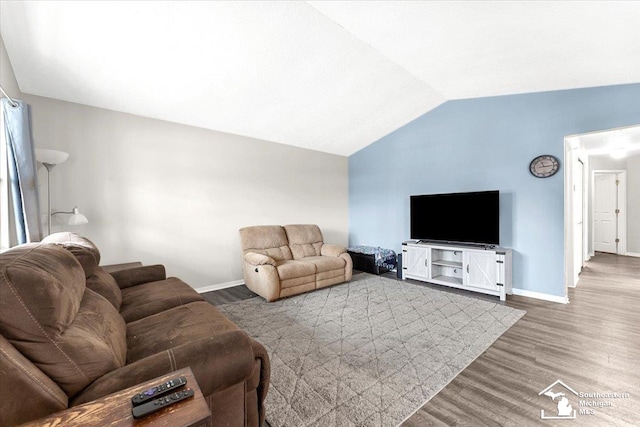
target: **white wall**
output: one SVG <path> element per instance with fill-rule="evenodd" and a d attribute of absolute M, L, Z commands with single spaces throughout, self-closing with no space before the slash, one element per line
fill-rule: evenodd
<path fill-rule="evenodd" d="M 56 216 L 53 221 L 54 231 L 64 228 L 73 230 L 93 240 L 102 251 L 102 264 L 136 261 L 165 264 L 169 275 L 178 276 L 196 288 L 242 280 L 241 259 L 238 228 L 260 224 L 315 223 L 323 230 L 325 241 L 344 245 L 348 244 L 348 211 L 347 158 L 278 144 L 35 96 L 22 95 L 32 108 L 33 135 L 36 147 L 59 149 L 70 153 L 69 160 L 53 169 L 51 176 L 53 210 L 70 210 L 77 204 L 90 221 L 88 225 L 74 227 L 56 224 L 63 216 Z M 46 202 L 46 170 L 40 169 L 40 184 L 44 207 Z"/>
<path fill-rule="evenodd" d="M 628 189 L 627 208 L 628 215 L 627 224 L 627 251 L 637 256 L 640 256 L 640 154 L 627 159 L 627 185 Z"/>
<path fill-rule="evenodd" d="M 137 261 L 166 264 L 168 274 L 180 277 L 196 288 L 241 280 L 242 276 L 238 229 L 245 226 L 264 224 L 317 223 L 323 230 L 325 241 L 344 245 L 348 244 L 348 211 L 347 158 L 234 135 L 165 122 L 21 93 L 3 43 L 0 37 L 0 82 L 9 95 L 24 100 L 31 105 L 33 136 L 36 147 L 59 149 L 70 153 L 69 160 L 53 169 L 51 176 L 53 210 L 70 210 L 77 204 L 90 221 L 88 225 L 74 227 L 64 224 L 65 215 L 54 216 L 53 231 L 71 230 L 91 238 L 101 250 L 103 264 Z M 46 212 L 46 170 L 40 167 L 39 173 L 42 208 Z"/>
<path fill-rule="evenodd" d="M 635 156 L 622 159 L 613 159 L 607 155 L 589 156 L 589 183 L 588 206 L 591 219 L 593 192 L 592 183 L 593 171 L 610 170 L 623 170 L 627 171 L 627 252 L 640 256 L 640 154 Z M 593 242 L 591 238 L 589 241 L 589 252 L 593 254 Z"/>
<path fill-rule="evenodd" d="M 10 97 L 19 97 L 20 92 L 14 73 L 12 66 L 8 57 L 4 43 L 0 36 L 0 84 Z M 4 96 L 0 94 L 0 98 Z"/>
<path fill-rule="evenodd" d="M 596 156 L 590 156 L 590 171 L 599 170 L 627 170 L 627 158 L 619 159 L 614 159 L 607 155 L 598 155 Z"/>

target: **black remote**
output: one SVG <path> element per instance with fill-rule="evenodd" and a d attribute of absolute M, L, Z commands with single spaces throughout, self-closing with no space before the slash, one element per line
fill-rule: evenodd
<path fill-rule="evenodd" d="M 187 387 L 186 389 L 175 392 L 166 396 L 164 396 L 154 400 L 132 408 L 132 412 L 133 418 L 138 419 L 153 413 L 173 404 L 192 397 L 194 396 L 194 391 Z"/>
<path fill-rule="evenodd" d="M 170 392 L 185 385 L 187 382 L 186 377 L 182 376 L 167 381 L 159 385 L 152 387 L 145 391 L 137 394 L 133 396 L 131 400 L 133 405 L 137 406 L 154 399 L 169 393 Z"/>

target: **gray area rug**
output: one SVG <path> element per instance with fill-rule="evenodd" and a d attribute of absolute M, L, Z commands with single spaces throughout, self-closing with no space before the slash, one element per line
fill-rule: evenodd
<path fill-rule="evenodd" d="M 296 426 L 395 426 L 407 418 L 438 392 L 520 318 L 525 312 L 496 303 L 363 273 L 354 275 L 352 282 L 269 303 L 258 297 L 218 307 L 225 315 L 266 347 L 271 359 L 271 382 L 266 401 L 266 417 L 272 427 Z"/>

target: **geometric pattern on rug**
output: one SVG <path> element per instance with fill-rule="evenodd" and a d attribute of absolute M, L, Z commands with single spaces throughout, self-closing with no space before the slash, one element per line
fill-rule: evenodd
<path fill-rule="evenodd" d="M 217 306 L 227 317 L 266 347 L 271 361 L 271 381 L 265 404 L 267 420 L 272 427 L 299 426 L 396 426 L 411 415 L 446 385 L 520 318 L 526 313 L 497 303 L 364 273 L 354 275 L 351 282 L 326 288 L 268 303 L 260 297 Z"/>

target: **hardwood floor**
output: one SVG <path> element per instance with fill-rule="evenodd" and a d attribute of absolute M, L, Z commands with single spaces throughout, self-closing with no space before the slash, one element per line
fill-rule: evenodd
<path fill-rule="evenodd" d="M 640 258 L 623 257 L 598 253 L 587 265 L 581 274 L 578 287 L 569 289 L 570 303 L 566 305 L 513 296 L 508 298 L 506 305 L 528 311 L 526 315 L 503 335 L 486 351 L 406 422 L 403 426 L 448 425 L 490 426 L 495 425 L 568 425 L 569 420 L 550 421 L 541 419 L 541 408 L 548 414 L 557 415 L 555 404 L 549 398 L 537 394 L 559 379 L 577 392 L 610 392 L 629 393 L 630 398 L 610 399 L 581 399 L 567 391 L 567 398 L 575 411 L 588 408 L 578 406 L 580 400 L 612 403 L 614 407 L 594 408 L 595 415 L 577 415 L 576 425 L 611 426 L 640 425 Z"/>
<path fill-rule="evenodd" d="M 569 289 L 570 304 L 561 304 L 514 296 L 508 297 L 506 305 L 528 311 L 526 315 L 496 341 L 492 346 L 460 373 L 457 377 L 405 422 L 403 426 L 524 426 L 532 425 L 621 426 L 640 426 L 640 259 L 598 253 L 583 270 L 577 287 Z M 629 393 L 629 398 L 580 398 L 558 385 L 552 391 L 564 391 L 569 402 L 578 413 L 575 420 L 541 420 L 541 408 L 548 415 L 557 415 L 556 404 L 549 397 L 538 394 L 558 379 L 578 393 Z M 213 305 L 251 297 L 253 293 L 242 286 L 203 294 Z M 612 403 L 612 407 L 592 407 L 578 406 L 580 401 Z M 451 292 L 461 292 L 471 297 L 497 301 L 496 298 L 452 289 Z M 579 414 L 580 409 L 594 411 L 593 415 Z M 387 273 L 385 277 L 395 280 L 395 274 Z M 418 286 L 426 285 L 415 281 Z"/>
<path fill-rule="evenodd" d="M 201 294 L 211 305 L 219 305 L 242 300 L 258 296 L 248 289 L 245 285 L 241 285 L 216 291 L 208 292 Z"/>

